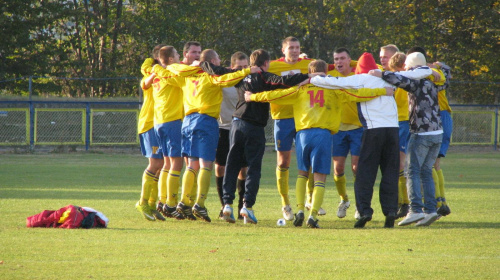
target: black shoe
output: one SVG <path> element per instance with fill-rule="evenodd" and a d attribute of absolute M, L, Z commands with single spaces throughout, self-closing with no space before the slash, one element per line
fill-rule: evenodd
<path fill-rule="evenodd" d="M 293 222 L 294 226 L 299 227 L 301 227 L 303 224 L 304 218 L 304 214 L 303 212 L 299 212 L 295 214 L 295 218 Z"/>
<path fill-rule="evenodd" d="M 386 216 L 385 221 L 384 228 L 394 228 L 394 223 L 397 217 L 395 213 L 393 212 L 391 212 Z"/>
<path fill-rule="evenodd" d="M 402 204 L 398 210 L 397 214 L 396 219 L 405 217 L 408 213 L 409 209 L 409 205 L 407 204 Z"/>
<path fill-rule="evenodd" d="M 310 216 L 307 221 L 307 226 L 310 228 L 320 228 L 318 224 L 318 219 L 314 220 L 312 216 Z"/>
<path fill-rule="evenodd" d="M 446 216 L 450 214 L 451 212 L 450 208 L 447 205 L 443 204 L 442 204 L 437 211 L 437 214 L 441 216 Z"/>
<path fill-rule="evenodd" d="M 156 209 L 159 212 L 165 217 L 171 217 L 168 213 L 164 212 L 164 204 L 160 202 L 158 202 Z"/>
<path fill-rule="evenodd" d="M 218 217 L 220 220 L 224 220 L 223 209 L 221 209 Z"/>
<path fill-rule="evenodd" d="M 182 213 L 181 213 L 176 210 L 176 207 L 169 207 L 166 203 L 163 208 L 163 211 L 167 214 L 166 217 L 178 219 L 176 220 L 184 220 L 185 218 Z"/>
<path fill-rule="evenodd" d="M 355 223 L 354 228 L 364 228 L 364 227 L 367 222 L 372 220 L 372 217 L 370 216 L 361 216 L 359 220 Z"/>
<path fill-rule="evenodd" d="M 192 210 L 190 206 L 186 206 L 183 202 L 181 202 L 177 205 L 176 210 L 176 212 L 181 214 L 183 217 L 189 219 L 187 220 L 195 221 L 196 219 L 197 218 L 193 215 Z"/>
<path fill-rule="evenodd" d="M 193 212 L 195 216 L 207 222 L 211 222 L 211 220 L 209 216 L 208 215 L 207 209 L 197 204 L 195 204 L 192 209 Z"/>

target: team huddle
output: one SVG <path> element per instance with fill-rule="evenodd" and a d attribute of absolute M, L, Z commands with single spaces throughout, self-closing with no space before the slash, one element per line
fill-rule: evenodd
<path fill-rule="evenodd" d="M 451 75 L 449 67 L 443 63 L 427 64 L 425 49 L 416 46 L 404 54 L 393 44 L 380 48 L 380 66 L 370 53 L 365 53 L 355 62 L 346 48 L 335 49 L 333 56 L 334 64 L 309 58 L 301 53 L 299 39 L 288 37 L 282 41 L 283 58 L 272 60 L 268 52 L 262 49 L 254 51 L 249 57 L 240 51 L 232 55 L 230 68 L 221 67 L 218 53 L 211 49 L 201 50 L 200 43 L 193 41 L 185 43 L 182 62 L 174 46 L 159 45 L 153 49 L 152 58 L 146 59 L 141 67 L 144 102 L 140 113 L 138 130 L 142 154 L 150 160 L 143 174 L 141 197 L 135 206 L 148 221 L 168 218 L 211 221 L 205 202 L 208 195 L 213 168 L 221 205 L 218 217 L 230 223 L 240 219 L 247 223 L 258 223 L 253 208 L 259 191 L 262 163 L 266 144 L 265 129 L 270 115 L 274 121 L 274 136 L 277 155 L 276 179 L 282 205 L 283 218 L 300 228 L 304 223 L 311 228 L 319 228 L 318 216 L 327 214 L 322 207 L 326 179 L 333 167 L 333 177 L 340 199 L 336 216 L 344 218 L 351 203 L 346 189 L 345 166 L 347 155 L 351 153 L 351 167 L 354 178 L 356 228 L 362 228 L 373 218 L 371 203 L 375 181 L 379 168 L 382 175 L 379 194 L 382 211 L 386 218 L 384 227 L 392 228 L 398 218 L 404 218 L 398 225 L 428 226 L 441 217 L 451 213 L 444 196 L 444 179 L 439 160 L 446 155 L 451 136 L 451 110 L 445 95 Z M 296 209 L 292 208 L 289 192 L 289 171 L 294 140 L 296 152 L 298 175 L 295 186 Z M 232 207 L 238 190 L 238 204 Z M 184 163 L 187 167 L 180 177 Z"/>

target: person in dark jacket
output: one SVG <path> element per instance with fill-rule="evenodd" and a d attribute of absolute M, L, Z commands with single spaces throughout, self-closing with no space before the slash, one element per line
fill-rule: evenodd
<path fill-rule="evenodd" d="M 223 185 L 225 207 L 223 211 L 224 219 L 231 223 L 235 222 L 232 205 L 235 196 L 237 177 L 241 167 L 247 164 L 248 168 L 245 184 L 244 205 L 240 212 L 247 223 L 258 223 L 252 208 L 255 203 L 260 183 L 262 160 L 264 154 L 266 141 L 264 128 L 267 124 L 269 117 L 269 103 L 246 102 L 244 96 L 245 90 L 254 93 L 293 86 L 309 78 L 308 74 L 298 74 L 290 76 L 278 76 L 268 72 L 270 60 L 270 54 L 262 48 L 253 52 L 250 57 L 250 65 L 260 67 L 261 71 L 247 76 L 235 86 L 238 92 L 238 102 L 234 113 L 230 131 L 230 148 L 227 159 Z M 202 63 L 200 68 L 209 73 L 219 75 L 231 70 L 220 67 L 215 67 L 208 63 Z"/>

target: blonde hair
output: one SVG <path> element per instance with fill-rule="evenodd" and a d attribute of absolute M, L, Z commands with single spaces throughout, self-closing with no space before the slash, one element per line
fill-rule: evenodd
<path fill-rule="evenodd" d="M 395 53 L 399 52 L 399 50 L 397 46 L 393 44 L 388 44 L 390 45 L 383 46 L 382 45 L 381 50 L 389 51 L 393 53 Z"/>
<path fill-rule="evenodd" d="M 406 59 L 406 55 L 405 54 L 401 52 L 397 52 L 391 57 L 388 63 L 389 69 L 392 71 L 399 71 L 404 68 L 404 64 Z"/>
<path fill-rule="evenodd" d="M 309 73 L 316 73 L 321 72 L 326 73 L 328 69 L 328 66 L 325 61 L 318 59 L 319 60 L 315 60 L 309 63 Z"/>

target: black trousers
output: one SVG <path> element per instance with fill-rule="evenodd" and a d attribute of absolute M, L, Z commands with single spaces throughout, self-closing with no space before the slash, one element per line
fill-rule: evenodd
<path fill-rule="evenodd" d="M 265 149 L 265 134 L 264 127 L 257 126 L 240 119 L 236 119 L 232 121 L 230 132 L 230 146 L 226 164 L 223 186 L 223 199 L 225 204 L 232 204 L 235 197 L 236 186 L 238 174 L 242 167 L 248 166 L 247 174 L 245 182 L 245 186 L 244 203 L 247 208 L 251 208 L 255 203 L 260 184 L 262 161 Z"/>
<path fill-rule="evenodd" d="M 375 182 L 379 166 L 382 176 L 380 183 L 379 198 L 383 214 L 386 215 L 391 212 L 396 213 L 398 204 L 399 157 L 399 128 L 394 128 L 385 128 L 365 129 L 362 136 L 362 141 L 355 184 L 354 183 L 357 210 L 363 216 L 373 216 L 373 211 L 371 204 Z"/>

